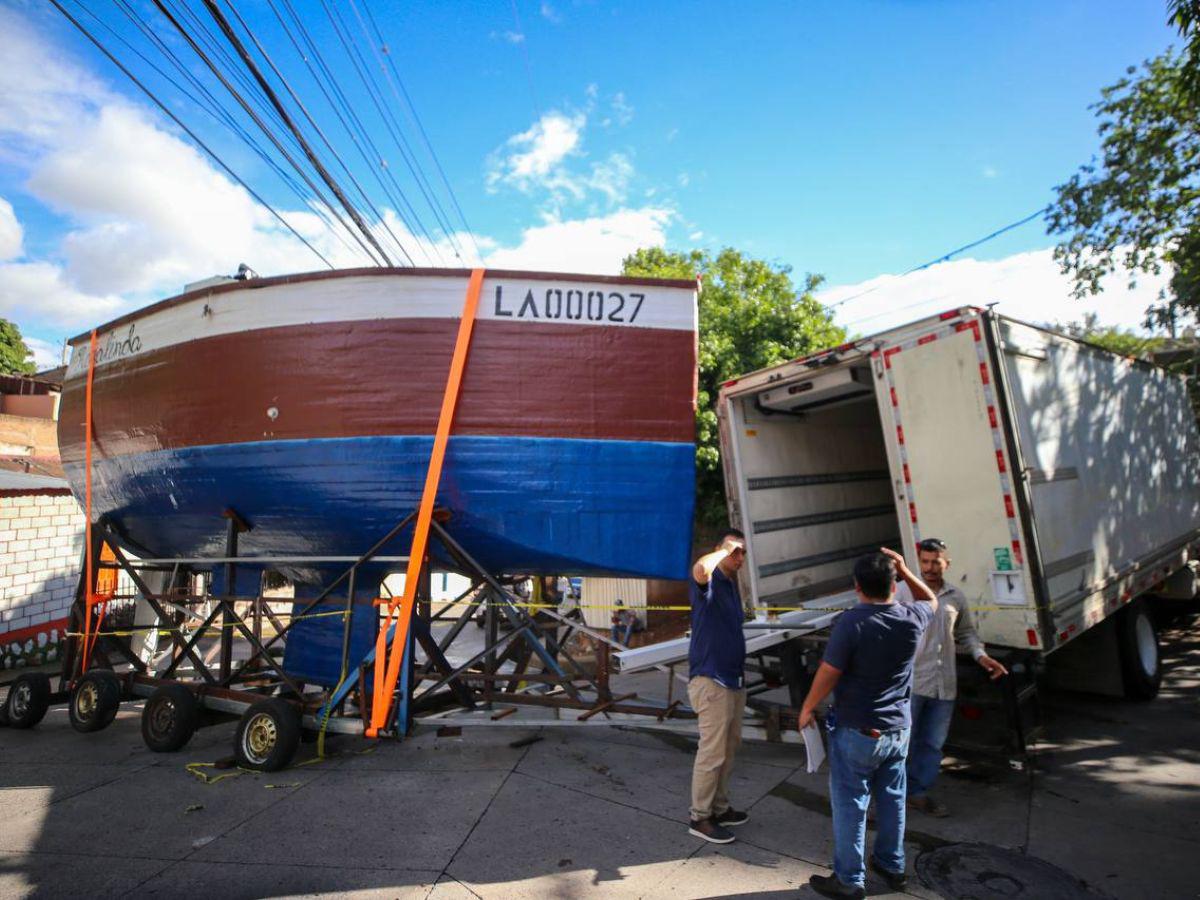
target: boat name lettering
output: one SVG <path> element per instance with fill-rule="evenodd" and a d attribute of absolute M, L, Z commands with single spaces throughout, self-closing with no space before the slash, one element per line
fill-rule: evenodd
<path fill-rule="evenodd" d="M 105 337 L 103 345 L 98 348 L 96 354 L 96 363 L 100 364 L 123 358 L 140 352 L 142 348 L 141 338 L 135 334 L 136 323 L 131 323 L 124 336 L 116 332 L 111 332 Z"/>
<path fill-rule="evenodd" d="M 539 297 L 533 289 L 527 289 L 522 302 L 514 308 L 504 298 L 502 284 L 495 287 L 494 315 L 498 317 L 619 323 L 630 324 L 635 323 L 645 298 L 645 294 L 632 292 L 625 294 L 616 291 L 546 288 L 543 297 Z"/>

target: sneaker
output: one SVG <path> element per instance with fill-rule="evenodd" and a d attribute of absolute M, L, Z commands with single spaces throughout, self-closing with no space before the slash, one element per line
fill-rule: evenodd
<path fill-rule="evenodd" d="M 866 895 L 864 887 L 860 886 L 847 885 L 840 881 L 836 875 L 828 876 L 814 875 L 810 877 L 809 884 L 817 893 L 830 898 L 847 898 L 847 900 L 864 900 Z"/>
<path fill-rule="evenodd" d="M 941 818 L 949 816 L 949 810 L 942 804 L 930 796 L 908 797 L 907 806 L 911 809 L 924 813 L 933 817 Z"/>
<path fill-rule="evenodd" d="M 726 828 L 715 822 L 712 817 L 701 820 L 691 820 L 689 828 L 690 834 L 712 843 L 721 844 L 732 843 L 735 839 L 735 835 Z"/>
<path fill-rule="evenodd" d="M 748 821 L 749 817 L 748 813 L 730 808 L 722 812 L 711 817 L 715 823 L 721 826 L 727 827 L 740 825 Z"/>
<path fill-rule="evenodd" d="M 872 871 L 883 877 L 889 888 L 893 891 L 899 892 L 905 890 L 907 886 L 907 875 L 903 872 L 896 873 L 888 870 L 878 863 L 874 857 L 871 857 L 869 864 Z"/>

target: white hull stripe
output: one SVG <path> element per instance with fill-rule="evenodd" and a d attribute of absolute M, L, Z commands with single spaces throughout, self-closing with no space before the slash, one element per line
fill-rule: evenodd
<path fill-rule="evenodd" d="M 467 277 L 362 275 L 304 281 L 202 295 L 109 328 L 98 334 L 97 368 L 150 351 L 195 340 L 246 331 L 302 325 L 386 319 L 425 318 L 459 318 Z M 485 278 L 477 317 L 482 320 L 696 331 L 697 325 L 695 291 L 687 288 L 603 283 L 568 276 L 561 279 Z M 66 378 L 82 377 L 87 371 L 88 341 L 75 342 Z"/>

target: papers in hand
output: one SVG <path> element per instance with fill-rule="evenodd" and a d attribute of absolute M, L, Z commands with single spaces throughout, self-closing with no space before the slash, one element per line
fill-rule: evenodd
<path fill-rule="evenodd" d="M 801 731 L 805 746 L 807 759 L 806 770 L 809 774 L 817 772 L 825 758 L 826 754 L 819 727 L 815 721 L 804 727 Z"/>

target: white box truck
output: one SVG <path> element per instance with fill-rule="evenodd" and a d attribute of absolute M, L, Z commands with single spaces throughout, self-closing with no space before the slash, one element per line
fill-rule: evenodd
<path fill-rule="evenodd" d="M 751 656 L 828 626 L 838 610 L 854 602 L 850 571 L 857 556 L 883 545 L 902 550 L 915 570 L 917 542 L 934 536 L 949 543 L 953 563 L 948 577 L 972 603 L 981 637 L 1025 676 L 1009 679 L 1008 724 L 1029 729 L 1019 705 L 1051 655 L 1079 657 L 1061 668 L 1063 680 L 1077 687 L 1111 691 L 1115 679 L 1131 697 L 1153 697 L 1160 678 L 1155 624 L 1138 597 L 1152 591 L 1194 596 L 1200 536 L 1200 439 L 1184 379 L 1150 364 L 1117 355 L 1063 334 L 968 306 L 725 382 L 717 400 L 730 520 L 747 534 L 748 558 L 743 570 L 743 596 L 759 615 L 746 629 Z M 686 639 L 617 654 L 623 671 L 686 658 Z M 784 658 L 783 675 L 795 685 L 796 664 Z M 1062 654 L 1074 642 L 1087 645 L 1086 653 Z"/>

